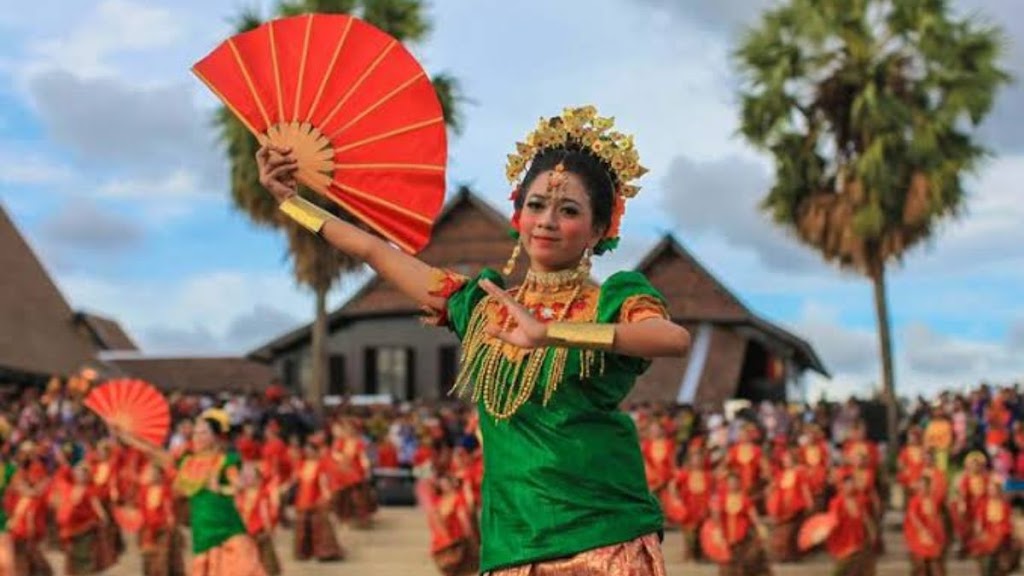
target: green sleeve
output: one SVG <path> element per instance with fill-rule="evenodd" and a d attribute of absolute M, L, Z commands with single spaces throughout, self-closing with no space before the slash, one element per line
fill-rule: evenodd
<path fill-rule="evenodd" d="M 643 274 L 630 271 L 621 271 L 610 276 L 601 286 L 597 309 L 597 323 L 617 323 L 619 319 L 621 308 L 628 298 L 636 296 L 650 296 L 660 301 L 662 305 L 666 304 L 664 297 L 654 288 Z M 607 358 L 621 369 L 640 376 L 650 365 L 649 359 L 612 354 Z"/>
<path fill-rule="evenodd" d="M 233 450 L 230 450 L 225 453 L 225 458 L 220 471 L 220 481 L 223 485 L 228 483 L 227 472 L 234 467 L 240 471 L 242 462 L 239 453 Z"/>
<path fill-rule="evenodd" d="M 11 461 L 4 464 L 2 472 L 2 476 L 0 476 L 0 491 L 7 487 L 17 470 L 17 465 Z"/>
<path fill-rule="evenodd" d="M 473 310 L 486 293 L 479 285 L 481 280 L 488 279 L 500 287 L 504 288 L 504 278 L 496 271 L 486 267 L 475 277 L 468 281 L 458 290 L 450 295 L 447 302 L 447 321 L 449 327 L 461 341 L 465 337 Z"/>

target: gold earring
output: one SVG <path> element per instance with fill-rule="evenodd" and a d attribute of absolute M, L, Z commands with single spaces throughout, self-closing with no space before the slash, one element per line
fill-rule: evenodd
<path fill-rule="evenodd" d="M 589 277 L 591 269 L 591 262 L 592 250 L 588 245 L 585 249 L 577 268 L 580 279 L 586 281 Z"/>
<path fill-rule="evenodd" d="M 503 270 L 503 275 L 507 277 L 511 275 L 514 270 L 521 251 L 521 243 L 517 241 L 509 258 Z"/>

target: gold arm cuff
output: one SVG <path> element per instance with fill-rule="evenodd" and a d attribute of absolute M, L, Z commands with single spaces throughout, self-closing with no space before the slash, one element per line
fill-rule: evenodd
<path fill-rule="evenodd" d="M 547 336 L 552 342 L 554 346 L 585 349 L 610 351 L 613 347 L 615 335 L 615 324 L 598 323 L 554 322 L 547 325 Z"/>
<path fill-rule="evenodd" d="M 330 213 L 309 201 L 295 194 L 280 204 L 279 209 L 300 225 L 315 234 L 319 234 L 325 223 L 329 220 L 336 219 L 336 217 Z"/>

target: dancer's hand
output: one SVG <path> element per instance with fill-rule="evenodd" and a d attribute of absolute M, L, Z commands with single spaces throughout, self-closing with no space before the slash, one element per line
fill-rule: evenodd
<path fill-rule="evenodd" d="M 256 158 L 259 174 L 259 181 L 274 197 L 277 202 L 281 203 L 297 193 L 297 183 L 295 179 L 295 172 L 298 168 L 296 158 L 291 155 L 291 149 L 278 147 L 269 144 L 263 146 L 257 151 Z"/>
<path fill-rule="evenodd" d="M 501 341 L 520 348 L 531 349 L 548 345 L 547 330 L 546 325 L 534 317 L 530 311 L 519 303 L 510 295 L 489 280 L 483 280 L 479 284 L 487 293 L 498 301 L 512 318 L 514 325 L 510 330 L 503 331 L 502 326 L 494 325 L 489 325 L 484 329 L 488 335 Z"/>

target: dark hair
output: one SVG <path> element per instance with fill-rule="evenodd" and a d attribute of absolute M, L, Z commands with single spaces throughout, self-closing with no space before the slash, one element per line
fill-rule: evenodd
<path fill-rule="evenodd" d="M 223 427 L 221 422 L 218 420 L 210 417 L 206 417 L 201 419 L 206 422 L 210 427 L 213 432 L 216 436 L 223 436 L 228 432 Z"/>
<path fill-rule="evenodd" d="M 533 159 L 520 187 L 520 193 L 516 195 L 514 207 L 517 212 L 521 210 L 529 187 L 540 174 L 553 169 L 557 164 L 562 163 L 567 171 L 576 175 L 582 180 L 590 198 L 594 227 L 607 230 L 611 223 L 611 217 L 614 200 L 614 191 L 615 187 L 612 174 L 603 161 L 588 152 L 573 148 L 560 147 L 547 149 L 541 152 Z"/>

